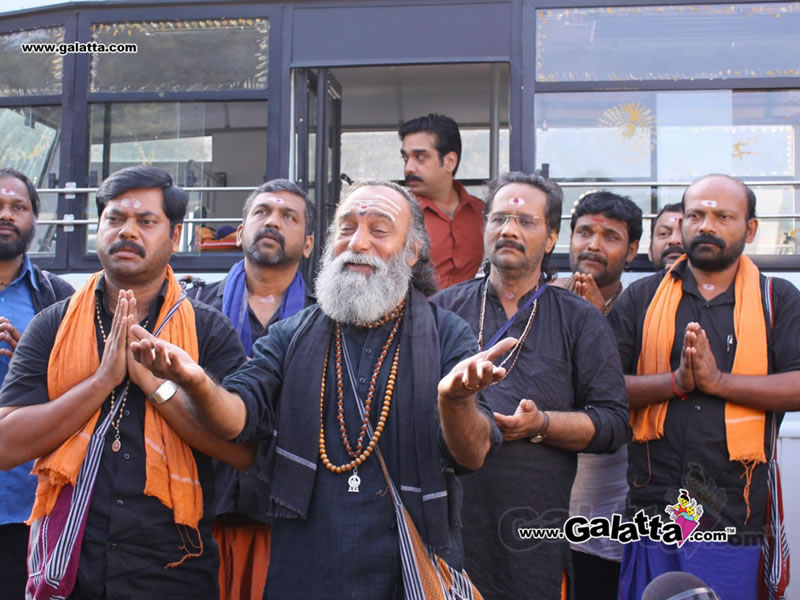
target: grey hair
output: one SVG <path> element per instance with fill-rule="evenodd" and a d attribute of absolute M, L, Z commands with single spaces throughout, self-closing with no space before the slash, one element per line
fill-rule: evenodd
<path fill-rule="evenodd" d="M 249 212 L 256 197 L 264 193 L 269 193 L 286 192 L 303 199 L 305 203 L 305 231 L 306 235 L 313 235 L 314 231 L 316 210 L 314 204 L 305 192 L 295 183 L 287 179 L 274 179 L 264 183 L 254 190 L 247 198 L 243 207 L 243 222 L 247 219 Z"/>
<path fill-rule="evenodd" d="M 411 191 L 407 188 L 388 180 L 362 180 L 352 184 L 341 204 L 359 188 L 374 186 L 387 188 L 397 192 L 405 198 L 410 208 L 412 216 L 411 222 L 405 243 L 405 252 L 410 253 L 413 247 L 417 247 L 417 262 L 412 268 L 411 284 L 426 296 L 430 296 L 438 291 L 438 287 L 430 253 L 430 242 L 425 225 L 424 216 L 421 206 Z M 336 220 L 334 219 L 329 230 L 329 236 L 331 240 L 336 232 Z"/>

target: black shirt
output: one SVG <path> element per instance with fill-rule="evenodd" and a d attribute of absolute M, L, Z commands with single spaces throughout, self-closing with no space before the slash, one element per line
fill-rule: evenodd
<path fill-rule="evenodd" d="M 221 311 L 222 310 L 223 296 L 224 289 L 227 276 L 221 280 L 211 283 L 201 285 L 197 285 L 196 280 L 194 286 L 186 291 L 189 296 L 207 304 Z M 262 325 L 255 313 L 248 303 L 248 314 L 252 337 L 253 341 L 267 334 L 270 326 L 279 320 L 280 309 L 276 310 L 266 325 Z M 306 287 L 305 307 L 316 303 L 316 300 Z"/>
<path fill-rule="evenodd" d="M 216 494 L 215 505 L 216 514 L 224 521 L 238 522 L 242 519 L 252 519 L 264 523 L 271 522 L 265 511 L 269 499 L 264 497 L 267 491 L 259 482 L 268 461 L 266 449 L 262 444 L 256 458 L 257 463 L 246 471 L 240 471 L 221 461 L 214 461 Z M 221 280 L 210 284 L 196 285 L 188 291 L 188 295 L 221 311 L 222 307 L 226 277 Z M 253 341 L 267 334 L 270 327 L 280 319 L 280 309 L 276 310 L 266 325 L 262 324 L 248 303 L 248 314 Z M 306 287 L 305 307 L 316 303 Z"/>
<path fill-rule="evenodd" d="M 121 449 L 117 454 L 110 449 L 115 430 L 109 429 L 91 501 L 81 552 L 76 585 L 70 597 L 74 599 L 119 600 L 155 596 L 175 599 L 218 598 L 218 554 L 211 532 L 213 514 L 214 482 L 211 458 L 193 450 L 203 492 L 204 515 L 198 526 L 202 538 L 203 552 L 200 557 L 187 559 L 180 567 L 165 569 L 165 565 L 181 559 L 184 553 L 180 533 L 174 522 L 173 513 L 156 498 L 144 495 L 145 473 L 144 424 L 146 398 L 139 388 L 131 384 L 120 423 Z M 67 308 L 68 299 L 53 305 L 38 314 L 26 329 L 10 364 L 5 384 L 0 392 L 0 406 L 20 406 L 48 403 L 47 371 L 50 352 Z M 238 337 L 227 319 L 217 311 L 191 299 L 195 313 L 200 365 L 219 381 L 246 360 Z M 113 314 L 108 311 L 104 299 L 104 279 L 100 278 L 96 289 L 104 330 L 110 332 Z M 151 331 L 164 300 L 166 281 L 147 319 L 147 329 Z M 95 327 L 99 357 L 103 354 L 104 344 L 99 328 Z M 102 407 L 100 422 L 109 409 L 110 403 L 107 399 Z"/>
<path fill-rule="evenodd" d="M 536 527 L 561 527 L 568 516 L 570 493 L 576 470 L 577 453 L 543 443 L 535 444 L 525 439 L 506 442 L 481 470 L 461 478 L 464 487 L 463 534 L 467 572 L 484 595 L 495 598 L 559 598 L 563 570 L 569 570 L 569 548 L 566 541 L 533 542 L 520 539 L 516 529 L 522 525 Z M 536 313 L 516 364 L 504 380 L 482 392 L 494 411 L 511 416 L 522 398 L 533 399 L 540 410 L 584 412 L 595 426 L 595 434 L 584 451 L 595 453 L 613 452 L 629 439 L 629 412 L 622 371 L 619 365 L 612 332 L 601 313 L 587 301 L 564 289 L 549 285 L 539 298 Z M 471 325 L 476 334 L 480 332 L 481 308 L 486 279 L 481 278 L 451 286 L 431 298 L 433 302 L 455 312 Z M 505 311 L 493 287 L 488 284 L 482 342 L 486 344 L 507 321 Z M 532 306 L 518 312 L 506 335 L 520 339 L 533 312 Z M 519 300 L 520 307 L 533 295 L 533 289 Z"/>
<path fill-rule="evenodd" d="M 720 530 L 727 526 L 737 527 L 738 532 L 763 532 L 766 497 L 766 464 L 759 464 L 753 472 L 750 496 L 751 515 L 745 525 L 746 506 L 743 494 L 745 482 L 743 463 L 729 460 L 724 413 L 726 401 L 694 390 L 685 401 L 677 398 L 670 399 L 662 439 L 629 445 L 630 511 L 645 509 L 648 514 L 664 515 L 666 504 L 676 504 L 679 488 L 683 488 L 704 507 L 700 528 Z M 679 367 L 684 333 L 688 322 L 698 322 L 706 332 L 719 369 L 727 374 L 731 371 L 737 345 L 734 328 L 733 311 L 735 300 L 734 284 L 711 300 L 704 299 L 685 261 L 674 269 L 671 276 L 682 280 L 683 294 L 676 313 L 675 332 L 670 359 L 672 371 Z M 773 278 L 774 328 L 767 320 L 766 314 L 747 316 L 765 319 L 767 331 L 769 374 L 800 370 L 800 293 L 789 281 Z M 621 297 L 608 319 L 616 334 L 623 368 L 626 374 L 636 375 L 645 315 L 656 290 L 666 271 L 632 283 Z M 772 419 L 782 420 L 784 413 L 768 413 L 768 430 Z M 748 538 L 751 544 L 758 539 Z M 765 278 L 761 275 L 761 289 Z"/>

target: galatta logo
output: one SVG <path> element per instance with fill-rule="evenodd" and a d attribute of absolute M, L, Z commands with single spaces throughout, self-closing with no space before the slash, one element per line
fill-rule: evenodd
<path fill-rule="evenodd" d="M 665 511 L 669 516 L 669 521 L 665 521 L 659 514 L 648 516 L 643 509 L 636 512 L 630 520 L 625 521 L 623 515 L 616 513 L 609 518 L 603 517 L 588 518 L 583 516 L 575 516 L 568 518 L 564 524 L 562 536 L 554 539 L 565 539 L 574 544 L 584 543 L 591 539 L 608 539 L 625 544 L 639 541 L 644 538 L 657 542 L 682 547 L 687 541 L 704 542 L 728 542 L 728 537 L 736 533 L 735 527 L 726 527 L 724 531 L 697 531 L 704 508 L 691 497 L 686 489 L 680 489 L 676 504 L 667 505 Z M 531 532 L 524 532 L 529 534 L 528 539 L 546 539 L 541 536 L 531 535 Z"/>
<path fill-rule="evenodd" d="M 677 542 L 678 547 L 682 547 L 699 525 L 699 520 L 703 513 L 703 507 L 694 499 L 690 497 L 686 489 L 680 488 L 677 504 L 673 505 L 667 505 L 665 510 L 669 515 L 672 522 L 677 523 L 680 527 L 682 539 Z"/>

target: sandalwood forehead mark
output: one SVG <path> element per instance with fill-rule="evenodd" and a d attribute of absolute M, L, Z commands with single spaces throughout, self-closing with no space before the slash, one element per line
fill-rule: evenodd
<path fill-rule="evenodd" d="M 140 200 L 125 197 L 120 200 L 120 205 L 131 208 L 139 208 L 143 205 Z"/>
<path fill-rule="evenodd" d="M 517 197 L 513 197 L 508 199 L 507 200 L 507 204 L 513 206 L 521 206 L 526 204 L 525 200 L 523 198 Z"/>
<path fill-rule="evenodd" d="M 2 187 L 1 189 L 0 187 L 0 195 L 9 196 L 14 196 L 18 195 L 12 190 L 7 188 Z"/>
<path fill-rule="evenodd" d="M 702 206 L 711 207 L 715 207 L 719 204 L 714 200 L 701 200 L 700 203 Z"/>

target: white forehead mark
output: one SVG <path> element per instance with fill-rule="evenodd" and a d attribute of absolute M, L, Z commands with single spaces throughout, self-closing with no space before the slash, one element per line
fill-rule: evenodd
<path fill-rule="evenodd" d="M 363 215 L 369 209 L 375 210 L 384 214 L 394 222 L 401 211 L 401 207 L 392 199 L 380 193 L 372 193 L 367 197 L 364 198 L 358 197 L 363 195 L 357 191 L 344 204 L 343 209 L 347 209 L 356 203 L 359 213 Z"/>
<path fill-rule="evenodd" d="M 521 206 L 525 204 L 525 200 L 521 198 L 517 197 L 512 197 L 507 200 L 507 204 L 514 206 Z"/>
<path fill-rule="evenodd" d="M 137 199 L 126 198 L 122 198 L 120 201 L 121 205 L 126 207 L 133 208 L 140 208 L 143 204 Z"/>
<path fill-rule="evenodd" d="M 716 207 L 718 203 L 716 201 L 712 200 L 702 200 L 701 199 L 700 204 L 707 207 Z"/>
<path fill-rule="evenodd" d="M 713 284 L 707 283 L 705 284 L 703 284 L 703 288 L 707 290 L 713 290 L 715 286 Z"/>
<path fill-rule="evenodd" d="M 679 222 L 681 218 L 676 216 L 671 216 L 673 217 L 668 217 L 667 220 L 669 222 L 675 222 L 675 223 Z"/>
<path fill-rule="evenodd" d="M 13 190 L 6 188 L 0 188 L 0 194 L 7 196 L 15 196 L 16 194 Z"/>

